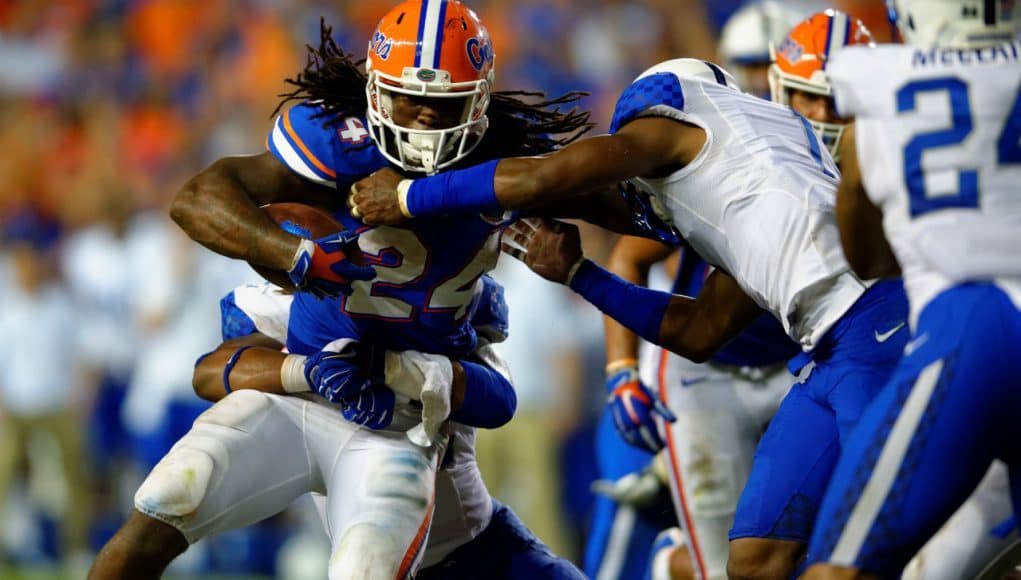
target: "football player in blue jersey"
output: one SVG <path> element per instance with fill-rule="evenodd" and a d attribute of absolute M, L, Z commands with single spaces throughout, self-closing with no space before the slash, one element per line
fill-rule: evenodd
<path fill-rule="evenodd" d="M 327 447 L 324 454 L 293 455 L 293 449 L 307 446 L 314 451 L 316 438 L 350 439 L 360 446 L 371 446 L 376 431 L 360 431 L 356 423 L 372 422 L 394 409 L 381 408 L 379 395 L 371 392 L 362 402 L 344 410 L 345 421 L 333 406 L 307 392 L 312 388 L 301 372 L 288 374 L 294 360 L 304 358 L 280 350 L 286 338 L 292 296 L 269 284 L 238 287 L 221 301 L 223 344 L 197 362 L 193 382 L 198 396 L 218 403 L 182 438 L 140 488 L 134 514 L 97 558 L 93 578 L 152 578 L 198 538 L 251 523 L 287 506 L 298 493 L 313 492 L 314 503 L 325 523 L 331 522 L 327 494 L 351 495 L 357 491 L 328 472 L 337 455 Z M 424 558 L 429 562 L 417 578 L 464 578 L 485 569 L 488 577 L 582 578 L 570 563 L 553 555 L 518 519 L 510 509 L 488 496 L 474 459 L 472 428 L 478 417 L 461 416 L 462 424 L 454 427 L 447 459 L 437 474 L 436 511 Z M 508 330 L 501 286 L 485 276 L 472 305 L 471 322 L 482 338 L 470 364 L 483 362 L 502 390 L 513 392 L 501 359 L 486 345 L 504 340 Z M 476 387 L 463 372 L 454 374 L 450 396 L 451 411 L 457 412 L 466 390 Z M 388 354 L 406 369 L 427 369 L 432 363 L 424 354 L 407 351 Z M 399 389 L 412 378 L 390 373 L 387 378 Z M 190 470 L 193 484 L 181 486 L 176 476 Z M 193 505 L 186 518 L 175 515 L 190 501 Z M 213 467 L 196 458 L 212 458 Z M 507 575 L 489 575 L 490 567 Z M 469 361 L 450 361 L 455 368 Z M 250 412 L 244 417 L 236 411 L 247 408 Z M 508 421 L 513 408 L 503 412 Z"/>
<path fill-rule="evenodd" d="M 381 168 L 390 167 L 409 174 L 426 174 L 459 164 L 511 155 L 542 154 L 574 139 L 587 129 L 587 113 L 558 109 L 576 102 L 577 94 L 529 105 L 540 95 L 493 92 L 493 49 L 484 27 L 474 13 L 456 1 L 414 0 L 395 7 L 381 20 L 369 49 L 365 71 L 333 43 L 325 29 L 319 49 L 312 51 L 309 67 L 290 82 L 297 88 L 287 99 L 301 101 L 278 116 L 268 140 L 269 152 L 262 155 L 222 159 L 189 181 L 174 200 L 171 215 L 192 238 L 218 252 L 287 273 L 299 291 L 292 306 L 287 345 L 293 354 L 308 355 L 305 371 L 319 394 L 349 406 L 361 403 L 381 369 L 368 363 L 374 351 L 411 349 L 460 359 L 473 352 L 478 338 L 466 315 L 479 277 L 495 265 L 505 215 L 466 212 L 416 221 L 405 227 L 368 227 L 346 215 L 338 216 L 348 230 L 318 241 L 283 232 L 258 209 L 259 204 L 285 200 L 343 204 L 349 185 Z M 484 413 L 494 394 L 484 389 L 468 390 L 460 411 Z M 428 528 L 428 510 L 399 570 L 413 571 L 421 541 Z M 351 557 L 367 543 L 349 544 L 341 537 L 338 551 Z M 373 427 L 386 428 L 396 415 L 380 417 Z M 355 253 L 364 257 L 366 266 L 345 258 Z M 465 373 L 482 372 L 467 365 Z"/>
<path fill-rule="evenodd" d="M 628 283 L 583 259 L 573 226 L 519 222 L 506 247 L 539 274 L 570 287 L 642 337 L 694 361 L 703 362 L 766 311 L 772 314 L 802 349 L 799 358 L 816 363 L 807 379 L 791 388 L 759 444 L 748 480 L 737 504 L 726 573 L 733 578 L 775 578 L 793 575 L 804 552 L 815 514 L 840 451 L 864 409 L 892 371 L 906 340 L 907 303 L 900 281 L 865 281 L 854 275 L 841 251 L 833 207 L 839 171 L 807 121 L 788 108 L 739 92 L 728 74 L 712 64 L 688 58 L 662 62 L 643 73 L 620 95 L 608 135 L 583 139 L 547 156 L 497 161 L 411 181 L 383 171 L 360 183 L 351 198 L 352 211 L 372 223 L 399 223 L 413 216 L 483 208 L 487 211 L 524 209 L 572 199 L 584 219 L 610 227 L 606 187 L 627 180 L 618 213 L 633 216 L 650 237 L 686 242 L 716 268 L 695 298 L 644 289 Z M 651 398 L 631 397 L 634 424 L 653 409 Z M 473 188 L 461 185 L 471 175 Z"/>

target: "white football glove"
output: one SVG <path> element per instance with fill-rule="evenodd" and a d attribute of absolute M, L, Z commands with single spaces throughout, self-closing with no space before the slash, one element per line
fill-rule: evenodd
<path fill-rule="evenodd" d="M 413 400 L 422 401 L 422 422 L 408 431 L 407 436 L 414 444 L 429 448 L 451 412 L 450 401 L 453 382 L 453 370 L 450 360 L 445 356 L 409 351 L 387 351 L 385 361 L 385 383 L 395 392 Z"/>
<path fill-rule="evenodd" d="M 653 459 L 648 466 L 637 472 L 630 473 L 616 480 L 596 480 L 591 485 L 591 490 L 595 493 L 606 496 L 618 503 L 641 508 L 649 506 L 656 498 L 667 482 L 664 452 L 660 452 Z"/>

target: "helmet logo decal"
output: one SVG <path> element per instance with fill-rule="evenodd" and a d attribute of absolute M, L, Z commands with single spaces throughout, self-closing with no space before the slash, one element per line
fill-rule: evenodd
<path fill-rule="evenodd" d="M 382 33 L 377 30 L 374 35 L 372 40 L 370 43 L 370 50 L 384 60 L 388 59 L 392 46 L 392 40 Z"/>
<path fill-rule="evenodd" d="M 804 48 L 801 44 L 787 36 L 778 48 L 778 52 L 787 60 L 792 63 L 800 61 L 804 53 Z"/>
<path fill-rule="evenodd" d="M 494 57 L 492 48 L 488 40 L 480 41 L 480 38 L 472 37 L 466 43 L 466 49 L 469 60 L 475 70 L 481 70 L 486 63 L 492 63 Z"/>
<path fill-rule="evenodd" d="M 431 82 L 435 80 L 437 76 L 436 71 L 431 69 L 420 69 L 416 72 L 416 76 L 420 81 L 427 82 Z"/>

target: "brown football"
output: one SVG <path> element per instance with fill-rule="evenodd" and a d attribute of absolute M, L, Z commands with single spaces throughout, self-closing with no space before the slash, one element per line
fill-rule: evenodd
<path fill-rule="evenodd" d="M 309 205 L 291 202 L 281 202 L 266 205 L 261 208 L 269 218 L 292 233 L 297 233 L 294 229 L 300 229 L 304 233 L 298 234 L 313 239 L 317 239 L 347 229 L 327 211 Z M 280 287 L 293 290 L 294 286 L 291 282 L 286 271 L 270 269 L 264 266 L 249 263 L 253 269 L 266 280 Z M 360 262 L 352 255 L 352 261 Z"/>

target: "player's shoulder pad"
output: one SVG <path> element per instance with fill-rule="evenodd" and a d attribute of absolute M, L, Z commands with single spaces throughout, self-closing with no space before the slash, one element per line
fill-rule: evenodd
<path fill-rule="evenodd" d="M 617 102 L 609 132 L 614 133 L 627 123 L 654 107 L 660 108 L 660 112 L 684 112 L 685 96 L 682 81 L 693 81 L 710 83 L 737 89 L 737 84 L 733 76 L 711 62 L 689 58 L 681 58 L 662 62 L 645 71 L 626 88 Z"/>
<path fill-rule="evenodd" d="M 235 290 L 233 290 L 220 299 L 221 323 L 221 327 L 222 339 L 225 341 L 244 336 L 250 335 L 258 331 L 254 322 L 237 304 Z"/>
<path fill-rule="evenodd" d="M 387 165 L 386 160 L 378 150 L 371 138 L 364 118 L 357 116 L 326 116 L 322 114 L 322 108 L 313 102 L 306 101 L 284 111 L 275 121 L 267 142 L 268 148 L 278 159 L 303 178 L 328 187 L 337 187 L 337 183 L 361 178 Z"/>
<path fill-rule="evenodd" d="M 615 133 L 622 127 L 644 113 L 650 108 L 658 106 L 665 106 L 680 111 L 684 110 L 684 96 L 679 78 L 671 72 L 656 72 L 651 74 L 647 71 L 624 90 L 616 104 L 610 126 L 610 134 Z"/>
<path fill-rule="evenodd" d="M 276 119 L 267 141 L 268 148 L 278 159 L 303 178 L 325 186 L 335 187 L 337 174 L 336 169 L 337 152 L 335 131 L 326 126 L 328 120 L 321 115 L 321 108 L 307 101 L 284 110 Z"/>

